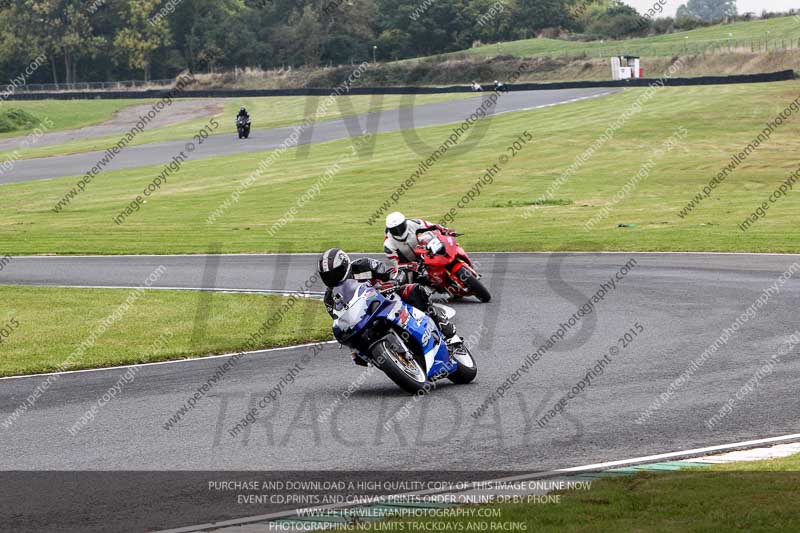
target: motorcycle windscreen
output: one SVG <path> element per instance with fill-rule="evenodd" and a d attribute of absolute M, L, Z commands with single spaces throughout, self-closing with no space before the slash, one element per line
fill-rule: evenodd
<path fill-rule="evenodd" d="M 372 319 L 373 312 L 382 305 L 373 306 L 373 302 L 380 304 L 385 302 L 385 298 L 372 287 L 354 280 L 349 279 L 332 289 L 333 305 L 333 313 L 335 317 L 333 328 L 337 338 L 351 336 L 365 328 Z"/>
<path fill-rule="evenodd" d="M 433 255 L 439 254 L 444 248 L 443 243 L 437 238 L 433 238 L 428 242 L 427 246 L 430 251 Z"/>

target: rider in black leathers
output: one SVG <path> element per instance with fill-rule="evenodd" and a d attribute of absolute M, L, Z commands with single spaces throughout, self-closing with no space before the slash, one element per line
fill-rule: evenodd
<path fill-rule="evenodd" d="M 442 312 L 431 305 L 429 292 L 425 287 L 417 283 L 405 284 L 401 282 L 395 269 L 389 268 L 382 262 L 371 258 L 360 258 L 351 261 L 345 252 L 339 249 L 332 249 L 327 251 L 321 256 L 319 264 L 319 271 L 323 280 L 327 287 L 324 297 L 325 309 L 335 319 L 332 289 L 346 279 L 354 279 L 360 282 L 368 283 L 381 291 L 392 290 L 397 294 L 408 304 L 428 314 L 435 322 L 444 336 L 448 344 L 461 341 L 456 335 L 456 327 Z M 353 361 L 359 364 L 366 364 L 355 356 Z"/>

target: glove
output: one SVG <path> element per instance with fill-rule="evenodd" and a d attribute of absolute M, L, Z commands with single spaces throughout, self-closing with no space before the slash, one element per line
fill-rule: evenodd
<path fill-rule="evenodd" d="M 418 263 L 406 263 L 398 266 L 393 281 L 400 285 L 411 283 L 419 269 Z"/>
<path fill-rule="evenodd" d="M 380 292 L 386 294 L 394 291 L 402 284 L 396 279 L 386 281 L 376 284 L 375 288 Z"/>
<path fill-rule="evenodd" d="M 398 266 L 398 271 L 401 270 L 412 272 L 417 272 L 419 269 L 419 263 L 415 262 L 409 262 Z"/>

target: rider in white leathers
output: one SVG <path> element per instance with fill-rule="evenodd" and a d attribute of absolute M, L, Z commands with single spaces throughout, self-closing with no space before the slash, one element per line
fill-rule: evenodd
<path fill-rule="evenodd" d="M 401 212 L 394 212 L 387 216 L 384 246 L 384 252 L 391 266 L 397 268 L 416 262 L 416 255 L 414 251 L 418 244 L 418 234 L 437 229 L 448 235 L 454 235 L 453 231 L 440 225 L 431 223 L 423 219 L 407 219 Z"/>

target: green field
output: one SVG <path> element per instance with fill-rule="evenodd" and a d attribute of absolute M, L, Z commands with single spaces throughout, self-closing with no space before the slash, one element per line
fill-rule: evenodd
<path fill-rule="evenodd" d="M 736 228 L 797 166 L 800 149 L 800 116 L 792 117 L 689 216 L 681 220 L 676 213 L 780 111 L 800 95 L 800 81 L 766 84 L 663 88 L 582 165 L 551 199 L 563 205 L 540 206 L 523 219 L 527 209 L 624 111 L 634 105 L 646 89 L 636 89 L 578 103 L 493 117 L 485 137 L 475 146 L 443 156 L 391 210 L 399 208 L 409 214 L 438 221 L 502 155 L 509 156 L 508 146 L 527 130 L 532 138 L 471 204 L 459 212 L 451 226 L 466 234 L 461 240 L 468 249 L 478 251 L 583 250 L 662 250 L 800 252 L 796 223 L 800 197 L 795 190 L 772 207 L 767 216 L 744 234 Z M 205 222 L 210 213 L 227 199 L 269 153 L 254 153 L 190 162 L 121 227 L 111 221 L 159 172 L 158 166 L 100 175 L 64 213 L 52 213 L 53 204 L 76 182 L 74 178 L 5 185 L 0 203 L 0 240 L 8 254 L 204 253 L 212 242 L 225 242 L 224 252 L 320 251 L 334 245 L 357 251 L 381 251 L 382 220 L 370 227 L 366 219 L 416 170 L 418 162 L 451 134 L 451 125 L 416 130 L 429 147 L 414 153 L 400 132 L 378 135 L 372 157 L 348 159 L 351 142 L 344 140 L 311 146 L 308 157 L 295 158 L 293 150 L 286 153 L 212 226 Z M 583 225 L 599 213 L 650 158 L 652 152 L 681 126 L 687 130 L 685 141 L 658 160 L 648 176 L 590 232 Z M 270 238 L 268 231 L 336 161 L 342 161 L 332 180 L 297 210 L 296 218 Z"/>
<path fill-rule="evenodd" d="M 640 473 L 636 475 L 592 481 L 591 489 L 561 492 L 559 503 L 499 505 L 500 518 L 436 517 L 419 519 L 412 525 L 378 523 L 363 527 L 362 531 L 470 531 L 492 531 L 491 522 L 521 526 L 511 531 L 546 532 L 599 532 L 622 531 L 650 532 L 777 531 L 799 531 L 800 525 L 800 454 L 782 459 L 736 463 L 669 473 Z"/>
<path fill-rule="evenodd" d="M 145 103 L 149 100 L 49 100 L 45 101 L 0 101 L 0 113 L 13 109 L 20 109 L 29 113 L 38 119 L 40 123 L 48 118 L 53 125 L 47 131 L 55 131 L 79 128 L 99 123 L 110 119 L 114 113 L 123 108 L 133 105 Z M 5 133 L 0 133 L 0 139 L 25 135 L 33 131 L 34 127 Z"/>
<path fill-rule="evenodd" d="M 583 42 L 540 38 L 490 44 L 457 52 L 432 57 L 443 58 L 466 54 L 489 57 L 503 55 L 509 55 L 521 57 L 540 56 L 573 56 L 585 54 L 590 57 L 605 57 L 622 54 L 635 54 L 643 56 L 657 56 L 704 52 L 718 49 L 741 48 L 757 51 L 766 49 L 800 48 L 800 23 L 793 17 L 782 17 L 777 18 L 710 26 L 689 31 L 616 41 L 612 40 Z"/>
<path fill-rule="evenodd" d="M 281 296 L 152 290 L 135 300 L 127 311 L 107 329 L 85 353 L 65 369 L 69 370 L 170 360 L 231 352 L 247 348 L 248 338 L 259 331 L 263 322 L 274 315 L 287 300 Z M 14 330 L 0 342 L 0 376 L 4 376 L 55 371 L 86 340 L 90 338 L 103 319 L 110 317 L 128 298 L 132 291 L 125 289 L 89 289 L 15 286 L 0 286 L 0 296 L 4 309 L 0 321 L 0 327 Z M 280 322 L 255 342 L 259 348 L 293 345 L 309 341 L 328 340 L 331 336 L 331 322 L 320 301 L 300 298 Z M 207 306 L 208 314 L 202 321 L 196 322 L 200 306 Z M 199 327 L 199 337 L 195 337 L 195 327 Z"/>
<path fill-rule="evenodd" d="M 445 94 L 411 95 L 357 95 L 337 98 L 335 104 L 326 103 L 328 97 L 320 96 L 265 97 L 232 99 L 217 99 L 224 110 L 213 115 L 218 123 L 211 134 L 236 135 L 235 116 L 242 105 L 251 113 L 253 130 L 277 128 L 302 123 L 305 119 L 328 120 L 375 111 L 383 111 L 414 105 L 471 97 L 471 93 L 450 93 Z M 121 135 L 113 135 L 88 139 L 80 139 L 63 144 L 28 148 L 18 153 L 21 159 L 71 154 L 105 149 L 119 141 Z M 137 136 L 129 145 L 136 145 L 185 139 L 189 140 L 209 123 L 210 116 L 199 118 L 145 131 Z M 49 108 L 40 102 L 34 102 L 39 105 L 29 111 L 41 119 L 50 116 Z M 143 102 L 133 100 L 118 100 L 119 108 Z M 61 110 L 61 102 L 52 102 L 54 111 Z M 87 107 L 93 109 L 93 104 L 103 101 L 86 101 Z M 27 102 L 19 102 L 20 108 L 28 110 Z M 5 154 L 0 151 L 0 159 Z"/>

